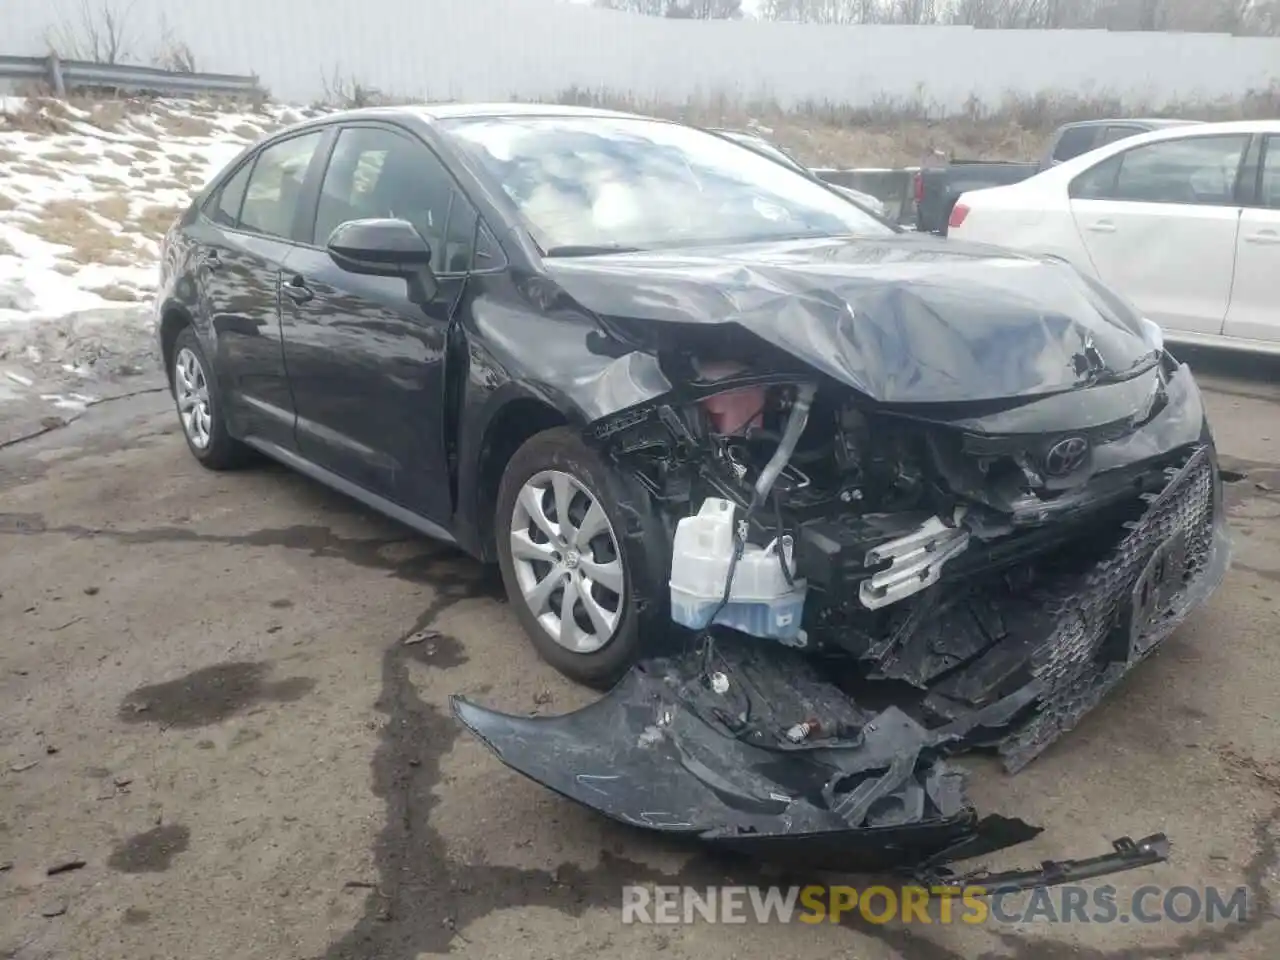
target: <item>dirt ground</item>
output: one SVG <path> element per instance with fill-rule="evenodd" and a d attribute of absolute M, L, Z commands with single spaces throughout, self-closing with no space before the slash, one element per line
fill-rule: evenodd
<path fill-rule="evenodd" d="M 1276 366 L 1196 358 L 1226 462 L 1249 476 L 1229 486 L 1236 562 L 1223 589 L 1107 702 L 1033 765 L 1013 778 L 978 762 L 975 795 L 984 810 L 1026 817 L 1046 832 L 994 865 L 1103 852 L 1111 838 L 1166 831 L 1175 844 L 1171 862 L 1116 877 L 1121 896 L 1142 884 L 1249 887 L 1251 916 L 1243 922 L 1134 924 L 900 925 L 639 926 L 620 923 L 623 883 L 767 883 L 766 872 L 652 840 L 603 821 L 508 771 L 450 719 L 446 697 L 457 692 L 512 711 L 564 712 L 591 699 L 533 658 L 490 572 L 275 466 L 219 476 L 202 470 L 186 452 L 165 396 L 152 394 L 98 406 L 70 425 L 0 452 L 0 958 L 399 960 L 451 953 L 475 957 L 902 958 L 912 959 L 1274 957 L 1274 903 L 1280 823 L 1280 659 L 1274 653 L 1280 598 L 1280 386 Z"/>

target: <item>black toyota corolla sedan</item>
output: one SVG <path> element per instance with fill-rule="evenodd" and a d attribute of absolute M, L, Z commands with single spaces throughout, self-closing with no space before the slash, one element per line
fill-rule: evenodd
<path fill-rule="evenodd" d="M 996 748 L 1016 770 L 1068 729 L 1219 585 L 1230 555 L 1214 446 L 1193 376 L 1163 349 L 1159 328 L 1064 262 L 900 232 L 815 181 L 711 132 L 638 116 L 555 106 L 456 106 L 355 110 L 282 130 L 243 152 L 195 201 L 165 239 L 156 328 L 186 441 L 200 463 L 221 470 L 263 453 L 484 561 L 498 562 L 516 617 L 541 656 L 570 677 L 613 690 L 593 706 L 562 718 L 512 718 L 457 699 L 456 716 L 514 768 L 621 821 L 746 847 L 919 866 L 1014 844 L 1035 831 L 1019 821 L 975 817 L 946 755 L 973 747 Z M 1056 872 L 1058 880 L 1161 858 L 1159 837 Z"/>

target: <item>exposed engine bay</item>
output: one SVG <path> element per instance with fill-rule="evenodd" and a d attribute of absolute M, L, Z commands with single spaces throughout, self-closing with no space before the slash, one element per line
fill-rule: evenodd
<path fill-rule="evenodd" d="M 1092 708 L 1221 582 L 1230 557 L 1216 459 L 1191 373 L 1168 358 L 1112 383 L 1089 382 L 1087 348 L 1082 352 L 1089 389 L 1007 402 L 896 405 L 874 402 L 838 382 L 781 363 L 663 358 L 673 391 L 592 423 L 586 434 L 617 468 L 641 480 L 671 532 L 670 615 L 685 630 L 596 704 L 566 717 L 530 720 L 502 716 L 456 700 L 457 716 L 509 764 L 542 783 L 624 822 L 837 868 L 899 866 L 936 879 L 942 864 L 1019 843 L 1039 831 L 1021 821 L 975 815 L 949 756 L 976 748 L 997 750 L 1011 773 L 1029 763 Z M 1164 859 L 1168 842 L 1156 835 L 1138 843 L 1122 838 L 1107 856 L 990 879 L 992 886 L 1054 883 Z"/>

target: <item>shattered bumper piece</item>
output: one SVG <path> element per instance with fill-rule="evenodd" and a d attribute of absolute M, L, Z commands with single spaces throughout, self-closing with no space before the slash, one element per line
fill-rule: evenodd
<path fill-rule="evenodd" d="M 895 707 L 870 715 L 847 703 L 835 729 L 801 745 L 788 741 L 777 710 L 792 711 L 803 703 L 831 718 L 840 692 L 811 673 L 797 653 L 773 649 L 768 656 L 727 646 L 719 655 L 734 686 L 723 696 L 702 682 L 706 665 L 703 652 L 640 664 L 604 698 L 574 713 L 550 718 L 517 717 L 487 710 L 458 697 L 451 700 L 455 716 L 506 764 L 551 790 L 629 826 L 689 837 L 719 848 L 790 867 L 811 870 L 914 873 L 920 879 L 958 882 L 945 868 L 946 863 L 985 855 L 1031 839 L 1041 830 L 1020 820 L 996 816 L 979 818 L 964 793 L 964 774 L 941 759 L 951 740 L 938 738 Z M 983 875 L 982 883 L 1005 887 L 1046 885 L 1071 880 L 1070 862 L 1006 875 Z M 1106 873 L 1157 862 L 1168 850 L 1154 841 L 1082 863 L 1107 863 Z M 790 691 L 790 702 L 770 703 L 761 697 L 773 689 Z"/>

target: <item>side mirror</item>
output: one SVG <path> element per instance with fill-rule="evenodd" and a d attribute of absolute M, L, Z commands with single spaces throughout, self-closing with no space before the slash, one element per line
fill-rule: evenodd
<path fill-rule="evenodd" d="M 431 299 L 435 291 L 435 279 L 430 266 L 432 255 L 429 245 L 409 222 L 399 219 L 360 219 L 346 222 L 337 227 L 330 236 L 326 245 L 330 258 L 344 271 L 356 274 L 402 278 L 409 282 L 411 299 L 425 301 Z"/>

